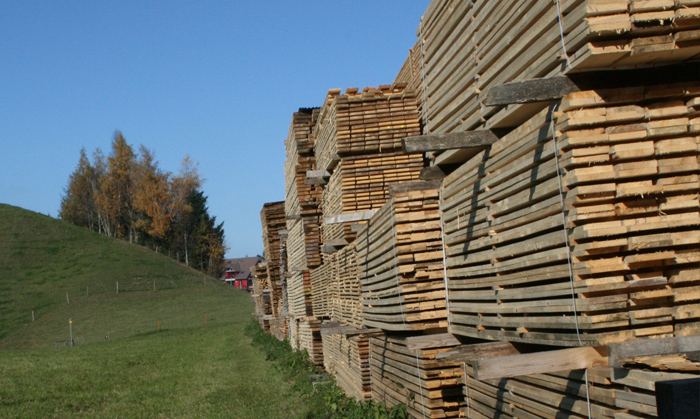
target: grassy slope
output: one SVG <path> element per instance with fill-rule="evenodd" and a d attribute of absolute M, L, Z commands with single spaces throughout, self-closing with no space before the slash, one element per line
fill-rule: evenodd
<path fill-rule="evenodd" d="M 285 380 L 259 352 L 250 349 L 250 340 L 243 331 L 253 309 L 248 293 L 225 286 L 152 251 L 120 241 L 112 240 L 47 217 L 10 206 L 0 205 L 0 417 L 231 417 L 274 418 L 295 417 L 302 409 Z M 68 339 L 68 318 L 73 318 L 74 336 L 84 338 L 86 346 L 54 349 L 54 341 Z M 120 294 L 114 289 L 117 280 L 120 284 Z M 34 309 L 36 322 L 30 321 Z M 112 340 L 104 341 L 108 331 Z M 157 291 L 152 291 L 155 279 Z M 66 291 L 71 303 L 66 302 Z"/>
<path fill-rule="evenodd" d="M 144 248 L 108 238 L 47 217 L 14 207 L 0 204 L 0 348 L 31 348 L 52 347 L 55 340 L 68 339 L 68 319 L 73 318 L 74 336 L 84 338 L 86 343 L 102 341 L 107 333 L 117 339 L 154 330 L 159 319 L 164 327 L 185 327 L 203 322 L 206 312 L 214 320 L 220 313 L 211 306 L 212 301 L 205 301 L 217 295 L 210 288 L 220 289 L 218 283 L 164 256 Z M 116 294 L 116 282 L 119 282 L 120 293 Z M 155 280 L 157 292 L 152 291 Z M 32 323 L 32 309 L 36 320 Z M 71 302 L 67 303 L 66 292 Z"/>

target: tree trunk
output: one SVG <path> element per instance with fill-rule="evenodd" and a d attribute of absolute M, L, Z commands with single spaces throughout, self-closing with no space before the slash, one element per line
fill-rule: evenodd
<path fill-rule="evenodd" d="M 188 253 L 187 233 L 185 230 L 184 234 L 185 252 L 185 262 L 187 266 L 189 266 Z"/>

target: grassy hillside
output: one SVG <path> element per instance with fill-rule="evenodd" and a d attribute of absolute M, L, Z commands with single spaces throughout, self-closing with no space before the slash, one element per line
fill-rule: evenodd
<path fill-rule="evenodd" d="M 231 292 L 219 283 L 164 256 L 142 247 L 118 240 L 111 239 L 48 217 L 7 205 L 0 205 L 0 348 L 32 348 L 53 347 L 55 341 L 67 339 L 69 335 L 68 320 L 73 319 L 74 337 L 79 337 L 87 343 L 103 341 L 108 332 L 112 339 L 119 339 L 155 330 L 160 319 L 162 328 L 187 327 L 202 323 L 207 313 L 207 321 L 218 322 L 222 312 L 214 303 L 221 292 Z M 119 295 L 116 289 L 119 282 Z"/>
<path fill-rule="evenodd" d="M 251 320 L 252 304 L 248 293 L 224 285 L 152 251 L 98 235 L 51 218 L 6 205 L 0 205 L 0 417 L 203 417 L 292 418 L 302 414 L 304 408 L 286 377 L 257 350 L 253 350 L 244 329 Z M 54 348 L 55 340 L 69 340 L 68 318 L 73 320 L 74 337 L 84 339 L 85 345 Z M 120 283 L 120 293 L 116 293 L 116 282 Z M 108 332 L 112 340 L 104 340 Z M 30 317 L 34 309 L 35 321 Z"/>

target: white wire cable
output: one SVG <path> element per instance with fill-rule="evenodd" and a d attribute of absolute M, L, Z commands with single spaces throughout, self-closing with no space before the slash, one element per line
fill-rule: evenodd
<path fill-rule="evenodd" d="M 426 418 L 425 411 L 425 407 L 423 395 L 423 390 L 422 383 L 420 375 L 419 361 L 418 354 L 418 349 L 416 349 L 415 352 L 416 362 L 417 376 L 419 384 L 421 398 L 421 402 L 423 418 L 424 419 Z"/>
<path fill-rule="evenodd" d="M 562 218 L 562 222 L 565 241 L 565 245 L 567 256 L 569 276 L 571 289 L 572 305 L 575 322 L 576 334 L 579 346 L 584 346 L 581 340 L 579 327 L 574 284 L 574 280 L 572 264 L 572 259 L 570 249 L 570 243 L 568 238 L 567 223 L 565 211 L 565 207 L 563 187 L 561 177 L 561 171 L 559 163 L 559 150 L 557 142 L 557 137 L 554 125 L 554 113 L 558 107 L 556 104 L 552 109 L 551 116 L 551 131 L 553 140 L 554 152 L 554 156 L 556 167 Z M 591 419 L 591 411 L 587 368 L 584 374 L 586 390 L 586 397 L 589 419 Z"/>
<path fill-rule="evenodd" d="M 569 69 L 571 69 L 571 64 L 566 48 L 564 37 L 562 22 L 562 18 L 559 0 L 556 0 L 557 16 L 558 23 L 560 32 L 560 37 L 563 53 L 566 60 L 566 64 Z"/>
<path fill-rule="evenodd" d="M 449 292 L 447 272 L 446 261 L 446 248 L 444 234 L 444 229 L 443 214 L 441 206 L 442 200 L 442 179 L 438 187 L 439 197 L 438 206 L 439 204 L 440 225 L 441 229 L 440 234 L 442 245 L 443 274 L 445 289 L 446 306 L 448 327 L 448 332 L 451 328 L 450 311 L 450 307 Z"/>
<path fill-rule="evenodd" d="M 399 307 L 401 311 L 402 321 L 405 326 L 406 323 L 405 314 L 403 308 L 402 296 L 401 289 L 401 285 L 399 279 L 399 271 L 397 263 L 396 242 L 395 222 L 395 218 L 392 213 L 392 234 L 391 241 L 392 239 L 393 256 L 395 268 L 395 275 L 399 301 Z M 394 201 L 393 196 L 390 201 L 390 208 L 392 208 L 393 213 Z"/>
<path fill-rule="evenodd" d="M 469 394 L 468 377 L 466 370 L 466 362 L 463 362 L 463 368 L 465 379 L 465 398 L 467 405 L 467 415 L 468 419 L 471 419 L 470 412 Z"/>

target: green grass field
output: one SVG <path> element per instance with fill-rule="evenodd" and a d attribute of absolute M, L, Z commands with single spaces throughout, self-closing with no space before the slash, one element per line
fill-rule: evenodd
<path fill-rule="evenodd" d="M 107 238 L 54 219 L 14 207 L 0 204 L 0 417 L 163 417 L 293 418 L 303 414 L 304 409 L 286 376 L 250 345 L 251 339 L 243 332 L 251 317 L 253 306 L 248 293 L 228 287 L 153 251 L 124 242 Z M 73 323 L 73 335 L 81 346 L 55 348 L 55 342 L 69 340 L 69 318 Z"/>

